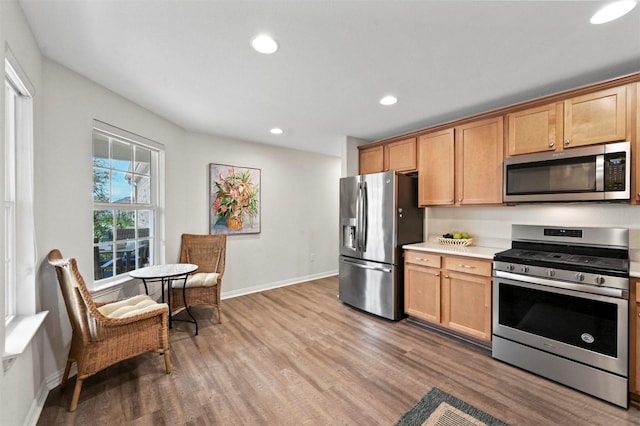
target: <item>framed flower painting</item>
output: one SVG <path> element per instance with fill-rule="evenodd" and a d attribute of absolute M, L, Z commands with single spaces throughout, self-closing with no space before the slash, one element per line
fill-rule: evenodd
<path fill-rule="evenodd" d="M 211 163 L 209 176 L 210 190 L 210 200 L 209 204 L 210 216 L 210 234 L 220 233 L 235 234 L 260 233 L 260 187 L 261 183 L 260 169 L 233 166 Z"/>

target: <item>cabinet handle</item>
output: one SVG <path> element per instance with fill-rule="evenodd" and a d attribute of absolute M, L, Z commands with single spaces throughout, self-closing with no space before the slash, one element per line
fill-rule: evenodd
<path fill-rule="evenodd" d="M 463 200 L 464 199 L 460 198 L 459 197 L 458 202 L 462 202 Z"/>
<path fill-rule="evenodd" d="M 433 274 L 437 277 L 438 277 L 441 275 L 438 273 Z"/>
<path fill-rule="evenodd" d="M 448 275 L 444 275 L 444 278 L 449 279 L 450 277 Z"/>
<path fill-rule="evenodd" d="M 417 261 L 423 261 L 427 262 L 430 260 L 426 258 L 416 258 Z"/>
<path fill-rule="evenodd" d="M 555 146 L 555 142 L 554 141 L 550 141 L 549 143 L 549 147 L 551 147 L 551 148 Z"/>
<path fill-rule="evenodd" d="M 565 146 L 569 146 L 570 144 L 570 139 L 566 139 L 565 138 L 564 143 Z"/>
<path fill-rule="evenodd" d="M 449 201 L 450 203 L 454 203 L 454 199 L 450 199 Z M 639 195 L 640 197 L 640 192 Z"/>
<path fill-rule="evenodd" d="M 458 264 L 458 267 L 460 267 L 468 269 L 475 269 L 475 266 L 468 265 L 464 264 Z"/>

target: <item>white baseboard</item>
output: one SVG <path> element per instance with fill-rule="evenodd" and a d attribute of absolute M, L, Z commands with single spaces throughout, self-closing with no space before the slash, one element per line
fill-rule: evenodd
<path fill-rule="evenodd" d="M 226 299 L 259 292 L 277 288 L 323 278 L 337 275 L 339 271 L 335 270 L 306 276 L 299 277 L 288 280 L 263 284 L 237 290 L 225 291 L 221 291 L 221 299 Z"/>

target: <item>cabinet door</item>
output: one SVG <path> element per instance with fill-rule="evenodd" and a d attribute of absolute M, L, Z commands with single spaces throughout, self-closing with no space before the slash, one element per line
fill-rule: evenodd
<path fill-rule="evenodd" d="M 640 396 L 640 364 L 637 357 L 640 355 L 640 339 L 638 339 L 638 333 L 640 330 L 640 279 L 632 279 L 630 283 L 630 298 L 629 302 L 630 308 L 629 339 L 629 391 Z"/>
<path fill-rule="evenodd" d="M 491 119 L 469 123 L 456 128 L 456 171 L 455 175 L 456 183 L 456 203 L 461 205 L 482 204 L 502 204 L 502 196 L 503 132 L 503 117 L 498 117 Z"/>
<path fill-rule="evenodd" d="M 636 111 L 634 111 L 636 124 L 635 135 L 635 142 L 632 142 L 632 162 L 633 162 L 631 170 L 632 176 L 632 181 L 631 186 L 632 194 L 631 199 L 633 204 L 640 204 L 640 83 L 636 84 L 635 93 Z"/>
<path fill-rule="evenodd" d="M 385 147 L 385 154 L 384 158 L 385 166 L 385 171 L 396 171 L 403 172 L 416 170 L 416 138 L 411 138 L 387 144 Z"/>
<path fill-rule="evenodd" d="M 440 304 L 441 297 L 440 282 L 440 273 L 439 269 L 425 267 L 412 264 L 405 264 L 405 313 L 411 316 L 427 321 L 439 324 L 441 319 Z"/>
<path fill-rule="evenodd" d="M 468 275 L 444 270 L 442 282 L 443 291 L 442 306 L 442 325 L 460 333 L 479 340 L 487 342 L 491 342 L 491 279 L 486 277 Z"/>
<path fill-rule="evenodd" d="M 375 173 L 384 171 L 384 147 L 381 145 L 370 148 L 364 148 L 359 151 L 359 174 L 364 174 Z"/>
<path fill-rule="evenodd" d="M 577 97 L 564 101 L 564 148 L 624 140 L 626 135 L 626 85 Z"/>
<path fill-rule="evenodd" d="M 419 192 L 418 199 L 419 206 L 442 205 L 454 205 L 454 173 L 455 169 L 454 128 L 442 131 L 419 136 L 418 145 L 418 188 Z"/>
<path fill-rule="evenodd" d="M 537 152 L 552 151 L 558 148 L 562 149 L 562 103 L 554 103 L 548 105 L 512 113 L 507 115 L 508 127 L 508 155 L 510 156 Z"/>

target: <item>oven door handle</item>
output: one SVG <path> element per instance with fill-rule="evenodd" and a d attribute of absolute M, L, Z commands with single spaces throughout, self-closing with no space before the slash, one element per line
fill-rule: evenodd
<path fill-rule="evenodd" d="M 608 287 L 601 287 L 585 284 L 579 284 L 542 278 L 531 276 L 524 276 L 519 274 L 502 271 L 494 271 L 494 277 L 509 279 L 513 281 L 524 283 L 529 283 L 547 286 L 553 288 L 558 288 L 605 296 L 629 300 L 629 291 Z"/>

